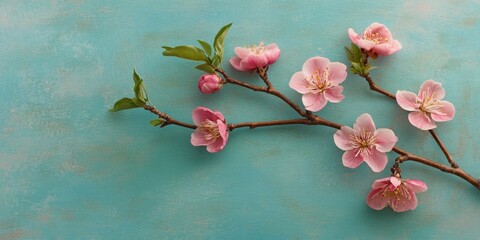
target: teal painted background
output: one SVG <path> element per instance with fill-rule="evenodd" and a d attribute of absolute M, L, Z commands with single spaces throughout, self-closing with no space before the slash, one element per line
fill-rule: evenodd
<path fill-rule="evenodd" d="M 234 130 L 225 150 L 215 155 L 189 145 L 191 130 L 176 127 L 152 128 L 147 122 L 155 117 L 142 109 L 113 113 L 106 112 L 118 98 L 131 95 L 132 83 L 131 76 L 134 66 L 144 79 L 151 99 L 159 109 L 183 121 L 190 121 L 192 110 L 199 105 L 221 110 L 229 122 L 255 121 L 297 117 L 283 102 L 266 95 L 227 85 L 219 94 L 204 96 L 198 92 L 196 84 L 201 73 L 193 69 L 194 63 L 161 56 L 161 45 L 193 44 L 196 39 L 210 40 L 221 26 L 233 22 L 226 44 L 225 57 L 231 58 L 234 47 L 266 41 L 277 43 L 283 51 L 280 60 L 270 68 L 271 79 L 276 87 L 301 105 L 300 95 L 288 88 L 288 81 L 308 57 L 318 55 L 346 63 L 343 46 L 350 44 L 347 34 L 349 26 L 360 32 L 374 20 L 386 24 L 404 47 L 398 54 L 375 61 L 379 68 L 372 74 L 381 86 L 393 92 L 398 89 L 416 91 L 424 80 L 432 78 L 443 83 L 447 91 L 446 99 L 455 104 L 458 113 L 453 121 L 440 124 L 438 133 L 461 166 L 480 178 L 479 150 L 478 146 L 480 109 L 477 95 L 480 85 L 480 35 L 480 2 L 463 0 L 401 1 L 240 1 L 228 3 L 221 1 L 117 1 L 73 0 L 30 1 L 2 0 L 0 4 L 0 140 L 0 239 L 374 239 L 453 239 L 475 239 L 480 232 L 478 226 L 480 193 L 464 181 L 436 170 L 413 163 L 404 163 L 404 177 L 422 179 L 430 189 L 419 196 L 420 206 L 414 211 L 396 215 L 389 209 L 378 211 L 370 210 L 364 200 L 373 180 L 387 176 L 389 171 L 373 174 L 365 165 L 353 170 L 341 165 L 342 152 L 332 143 L 333 130 L 325 127 L 293 126 Z M 407 114 L 388 99 L 370 91 L 365 81 L 351 74 L 343 84 L 346 98 L 341 104 L 329 104 L 318 115 L 350 126 L 361 113 L 370 112 L 379 127 L 391 127 L 399 137 L 398 146 L 427 157 L 445 161 L 428 133 L 418 131 L 407 122 Z M 256 75 L 236 72 L 232 74 L 248 82 L 262 84 Z M 234 71 L 227 63 L 223 65 L 229 72 Z M 390 154 L 390 164 L 396 155 Z"/>

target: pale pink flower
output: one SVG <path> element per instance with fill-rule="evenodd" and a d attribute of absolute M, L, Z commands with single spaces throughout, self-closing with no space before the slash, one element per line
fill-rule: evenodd
<path fill-rule="evenodd" d="M 389 205 L 395 212 L 402 212 L 416 209 L 418 202 L 416 197 L 416 193 L 427 191 L 427 187 L 425 183 L 419 180 L 415 180 L 403 179 L 392 176 L 385 178 L 376 180 L 372 185 L 372 191 L 368 195 L 366 199 L 367 204 L 372 208 L 379 211 Z"/>
<path fill-rule="evenodd" d="M 452 120 L 455 114 L 455 109 L 453 104 L 447 101 L 442 100 L 445 95 L 445 91 L 441 83 L 430 80 L 426 80 L 421 86 L 418 96 L 414 93 L 407 91 L 397 91 L 396 96 L 397 103 L 404 109 L 408 111 L 412 111 L 408 116 L 410 123 L 421 130 L 430 130 L 436 128 L 436 122 L 443 122 Z"/>
<path fill-rule="evenodd" d="M 399 51 L 402 47 L 399 41 L 393 39 L 392 35 L 386 26 L 380 23 L 374 22 L 370 26 L 366 28 L 362 35 L 357 34 L 352 28 L 348 29 L 348 33 L 351 41 L 361 48 L 369 52 L 369 55 L 376 57 L 376 55 L 387 56 Z"/>
<path fill-rule="evenodd" d="M 217 111 L 213 111 L 207 108 L 203 107 L 197 107 L 192 114 L 193 121 L 197 128 L 191 136 L 191 144 L 194 146 L 207 146 L 207 151 L 212 153 L 221 151 L 224 147 L 228 139 L 228 127 L 224 118 L 223 114 Z"/>
<path fill-rule="evenodd" d="M 223 85 L 223 80 L 216 74 L 204 74 L 199 78 L 198 87 L 201 93 L 208 94 L 214 93 L 215 92 L 221 89 Z"/>
<path fill-rule="evenodd" d="M 335 103 L 341 102 L 345 97 L 342 95 L 343 87 L 338 84 L 342 83 L 346 78 L 347 74 L 346 67 L 343 63 L 337 62 L 332 62 L 327 58 L 317 56 L 307 59 L 302 68 L 302 71 L 296 72 L 290 79 L 289 86 L 296 91 L 302 94 L 302 102 L 307 110 L 316 112 L 322 109 L 326 105 L 328 101 Z"/>
<path fill-rule="evenodd" d="M 342 160 L 345 167 L 352 168 L 358 167 L 362 162 L 366 162 L 371 169 L 375 172 L 379 172 L 384 169 L 388 161 L 386 153 L 391 151 L 398 139 L 392 130 L 384 128 L 376 129 L 375 125 L 371 117 L 368 113 L 364 113 L 356 119 L 353 129 L 343 125 L 334 135 L 334 141 L 337 147 L 347 152 L 343 154 Z"/>
<path fill-rule="evenodd" d="M 266 46 L 261 41 L 258 46 L 254 45 L 247 47 L 236 47 L 234 50 L 237 56 L 232 57 L 229 62 L 236 69 L 240 71 L 249 71 L 265 67 L 272 64 L 276 62 L 280 55 L 280 50 L 276 44 L 270 44 Z"/>

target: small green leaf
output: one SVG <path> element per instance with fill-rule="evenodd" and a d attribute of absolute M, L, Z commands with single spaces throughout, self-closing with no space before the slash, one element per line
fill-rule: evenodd
<path fill-rule="evenodd" d="M 128 98 L 122 98 L 115 103 L 113 108 L 108 111 L 113 112 L 139 107 L 132 99 Z"/>
<path fill-rule="evenodd" d="M 219 63 L 220 65 L 221 60 L 218 55 L 216 55 L 212 58 L 211 65 L 214 66 L 218 66 Z"/>
<path fill-rule="evenodd" d="M 173 48 L 164 46 L 162 48 L 166 49 L 163 53 L 164 56 L 174 56 L 180 58 L 197 61 L 207 61 L 207 57 L 204 51 L 198 47 L 187 45 L 183 46 L 178 46 Z"/>
<path fill-rule="evenodd" d="M 136 98 L 132 98 L 131 101 L 138 107 L 144 107 L 146 104 L 144 101 L 140 100 L 135 97 Z"/>
<path fill-rule="evenodd" d="M 352 66 L 356 71 L 361 73 L 363 72 L 363 68 L 360 63 L 352 62 L 351 61 Z"/>
<path fill-rule="evenodd" d="M 157 126 L 162 124 L 166 121 L 163 119 L 155 119 L 150 121 L 150 125 L 155 126 Z"/>
<path fill-rule="evenodd" d="M 346 52 L 347 58 L 351 61 L 355 61 L 354 55 L 353 54 L 351 50 L 347 47 L 343 48 L 345 49 L 345 54 Z"/>
<path fill-rule="evenodd" d="M 212 51 L 210 44 L 206 42 L 201 40 L 197 40 L 204 50 L 207 56 L 210 56 L 211 54 L 211 49 Z"/>
<path fill-rule="evenodd" d="M 218 64 L 221 63 L 223 57 L 224 47 L 224 41 L 226 37 L 228 31 L 232 24 L 232 23 L 226 25 L 220 29 L 215 37 L 214 42 L 214 43 L 215 56 L 218 56 L 219 59 Z"/>
<path fill-rule="evenodd" d="M 203 71 L 207 73 L 214 73 L 215 71 L 215 70 L 211 65 L 207 64 L 202 64 L 197 66 L 194 68 L 198 68 L 196 69 Z"/>
<path fill-rule="evenodd" d="M 134 88 L 135 95 L 137 99 L 145 104 L 148 100 L 148 97 L 145 89 L 143 83 L 143 81 L 138 74 L 137 74 L 135 69 L 134 68 L 133 79 L 135 83 Z"/>

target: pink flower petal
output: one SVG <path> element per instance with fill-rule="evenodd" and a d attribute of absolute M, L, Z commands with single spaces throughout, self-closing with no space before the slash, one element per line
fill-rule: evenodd
<path fill-rule="evenodd" d="M 372 118 L 371 117 L 368 113 L 364 113 L 356 119 L 356 121 L 353 127 L 356 131 L 359 131 L 366 130 L 370 132 L 375 132 L 375 125 Z"/>
<path fill-rule="evenodd" d="M 236 56 L 235 56 L 233 57 L 229 60 L 229 61 L 232 66 L 233 67 L 237 70 L 242 71 L 250 71 L 246 69 L 241 66 L 241 63 L 242 59 Z"/>
<path fill-rule="evenodd" d="M 345 167 L 352 168 L 357 168 L 363 161 L 363 159 L 359 153 L 357 156 L 357 149 L 352 149 L 354 150 L 348 150 L 343 154 L 342 158 L 342 162 Z"/>
<path fill-rule="evenodd" d="M 436 124 L 426 113 L 418 111 L 414 112 L 409 113 L 408 118 L 411 124 L 416 127 L 422 130 L 430 130 L 436 128 Z"/>
<path fill-rule="evenodd" d="M 423 182 L 419 180 L 412 180 L 408 179 L 403 182 L 406 184 L 407 188 L 411 190 L 415 193 L 423 192 L 427 190 L 427 185 Z"/>
<path fill-rule="evenodd" d="M 364 39 L 359 39 L 358 42 L 358 46 L 363 49 L 368 50 L 366 51 L 370 50 L 378 44 L 373 41 L 368 40 Z"/>
<path fill-rule="evenodd" d="M 218 111 L 212 111 L 212 113 L 217 117 L 214 119 L 210 119 L 213 120 L 218 119 L 222 121 L 225 121 L 224 115 L 220 112 Z"/>
<path fill-rule="evenodd" d="M 268 62 L 267 64 L 269 65 L 275 63 L 278 59 L 280 55 L 280 50 L 277 45 L 278 44 L 270 44 L 265 47 L 266 48 L 265 55 L 267 56 Z"/>
<path fill-rule="evenodd" d="M 192 117 L 193 121 L 196 126 L 200 126 L 202 122 L 203 122 L 208 119 L 211 120 L 216 121 L 216 120 L 218 117 L 213 111 L 207 108 L 203 107 L 198 107 L 194 109 L 192 113 Z"/>
<path fill-rule="evenodd" d="M 391 53 L 392 48 L 391 44 L 387 42 L 388 43 L 384 43 L 378 44 L 371 49 L 373 51 L 379 55 L 382 56 L 386 56 L 391 55 L 390 51 Z"/>
<path fill-rule="evenodd" d="M 191 135 L 191 144 L 194 146 L 205 146 L 211 143 L 211 141 L 204 138 L 204 134 L 201 130 L 197 128 Z"/>
<path fill-rule="evenodd" d="M 397 40 L 393 40 L 392 44 L 391 42 L 391 47 L 388 55 L 394 54 L 395 53 L 402 49 L 402 47 L 401 43 Z"/>
<path fill-rule="evenodd" d="M 380 172 L 384 169 L 387 164 L 388 160 L 386 153 L 383 153 L 378 151 L 374 149 L 372 149 L 370 154 L 368 155 L 364 155 L 364 160 L 372 170 L 372 171 L 376 172 Z"/>
<path fill-rule="evenodd" d="M 218 138 L 212 143 L 208 144 L 206 148 L 208 152 L 213 153 L 218 152 L 222 150 L 223 150 L 224 146 L 225 146 L 224 142 L 222 138 Z"/>
<path fill-rule="evenodd" d="M 317 71 L 321 74 L 329 62 L 330 63 L 329 59 L 322 57 L 316 56 L 318 57 L 314 57 L 307 59 L 302 68 L 302 71 L 308 75 L 312 75 L 315 71 Z"/>
<path fill-rule="evenodd" d="M 358 42 L 359 39 L 360 41 L 361 37 L 361 36 L 355 32 L 351 27 L 350 29 L 349 27 L 348 32 L 349 37 L 353 43 L 357 44 Z"/>
<path fill-rule="evenodd" d="M 336 131 L 334 135 L 334 141 L 337 147 L 345 151 L 352 150 L 353 148 L 351 142 L 350 144 L 351 139 L 350 138 L 353 134 L 354 136 L 354 130 L 351 128 L 346 126 L 342 126 L 341 129 Z"/>
<path fill-rule="evenodd" d="M 375 22 L 365 29 L 365 32 L 370 32 L 374 34 L 377 33 L 383 38 L 386 39 L 392 39 L 392 37 L 391 33 L 386 26 L 377 22 Z"/>
<path fill-rule="evenodd" d="M 240 64 L 246 69 L 248 69 L 253 70 L 257 68 L 266 66 L 268 64 L 268 60 L 266 56 L 263 54 L 261 55 L 250 55 L 243 59 L 242 63 Z"/>
<path fill-rule="evenodd" d="M 396 177 L 392 176 L 389 180 L 393 187 L 392 190 L 393 190 L 399 186 L 401 185 L 402 181 L 402 180 Z"/>
<path fill-rule="evenodd" d="M 375 134 L 376 138 L 375 146 L 378 151 L 386 153 L 386 152 L 390 152 L 398 140 L 398 138 L 391 129 L 381 128 L 376 130 Z"/>
<path fill-rule="evenodd" d="M 229 133 L 228 132 L 228 127 L 222 120 L 218 119 L 216 123 L 217 123 L 218 128 L 221 139 L 222 138 L 223 142 L 224 146 L 228 140 Z"/>
<path fill-rule="evenodd" d="M 424 95 L 425 96 L 429 97 L 433 95 L 436 99 L 443 99 L 445 95 L 445 91 L 441 83 L 437 82 L 436 82 L 433 80 L 430 79 L 425 81 L 424 82 L 421 86 L 418 96 L 419 96 L 419 98 L 423 100 Z"/>
<path fill-rule="evenodd" d="M 373 209 L 377 210 L 381 210 L 385 208 L 387 206 L 388 200 L 388 199 L 384 197 L 382 193 L 383 189 L 379 188 L 377 189 L 373 189 L 367 196 L 366 201 L 368 205 L 369 206 Z"/>
<path fill-rule="evenodd" d="M 317 94 L 307 93 L 302 96 L 302 101 L 306 109 L 310 111 L 316 112 L 322 109 L 327 103 L 327 101 L 322 93 Z"/>
<path fill-rule="evenodd" d="M 341 83 L 345 80 L 347 76 L 347 72 L 346 70 L 347 68 L 345 64 L 338 62 L 332 62 L 328 64 L 327 65 L 328 71 L 330 78 L 331 76 L 330 80 L 333 85 L 337 85 Z"/>
<path fill-rule="evenodd" d="M 417 95 L 414 93 L 407 91 L 397 91 L 396 96 L 396 100 L 400 107 L 408 111 L 414 111 L 417 107 L 416 101 L 417 99 Z"/>
<path fill-rule="evenodd" d="M 296 72 L 291 78 L 289 83 L 289 87 L 302 94 L 308 93 L 309 91 L 307 88 L 308 85 L 306 81 L 305 80 L 306 77 L 304 73 L 300 71 L 301 72 Z"/>
<path fill-rule="evenodd" d="M 251 54 L 251 50 L 248 48 L 240 47 L 236 47 L 234 50 L 234 51 L 239 58 L 242 59 L 246 58 L 247 56 Z"/>
<path fill-rule="evenodd" d="M 449 121 L 453 119 L 455 114 L 455 108 L 453 104 L 447 101 L 440 101 L 440 103 L 442 106 L 440 109 L 436 110 L 431 113 L 431 116 L 434 121 L 441 122 Z"/>
<path fill-rule="evenodd" d="M 343 86 L 336 86 L 326 89 L 324 92 L 324 97 L 329 101 L 334 103 L 338 103 L 342 101 L 345 98 L 343 94 L 342 96 Z"/>
<path fill-rule="evenodd" d="M 380 188 L 384 188 L 388 185 L 390 184 L 390 177 L 388 177 L 384 178 L 375 180 L 373 184 L 372 183 L 372 187 L 373 189 Z"/>

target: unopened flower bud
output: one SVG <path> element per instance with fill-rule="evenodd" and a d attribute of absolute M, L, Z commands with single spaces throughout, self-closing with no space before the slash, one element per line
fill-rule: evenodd
<path fill-rule="evenodd" d="M 223 80 L 216 74 L 204 74 L 199 78 L 198 87 L 198 88 L 202 93 L 207 94 L 211 94 L 219 90 L 223 87 Z"/>

